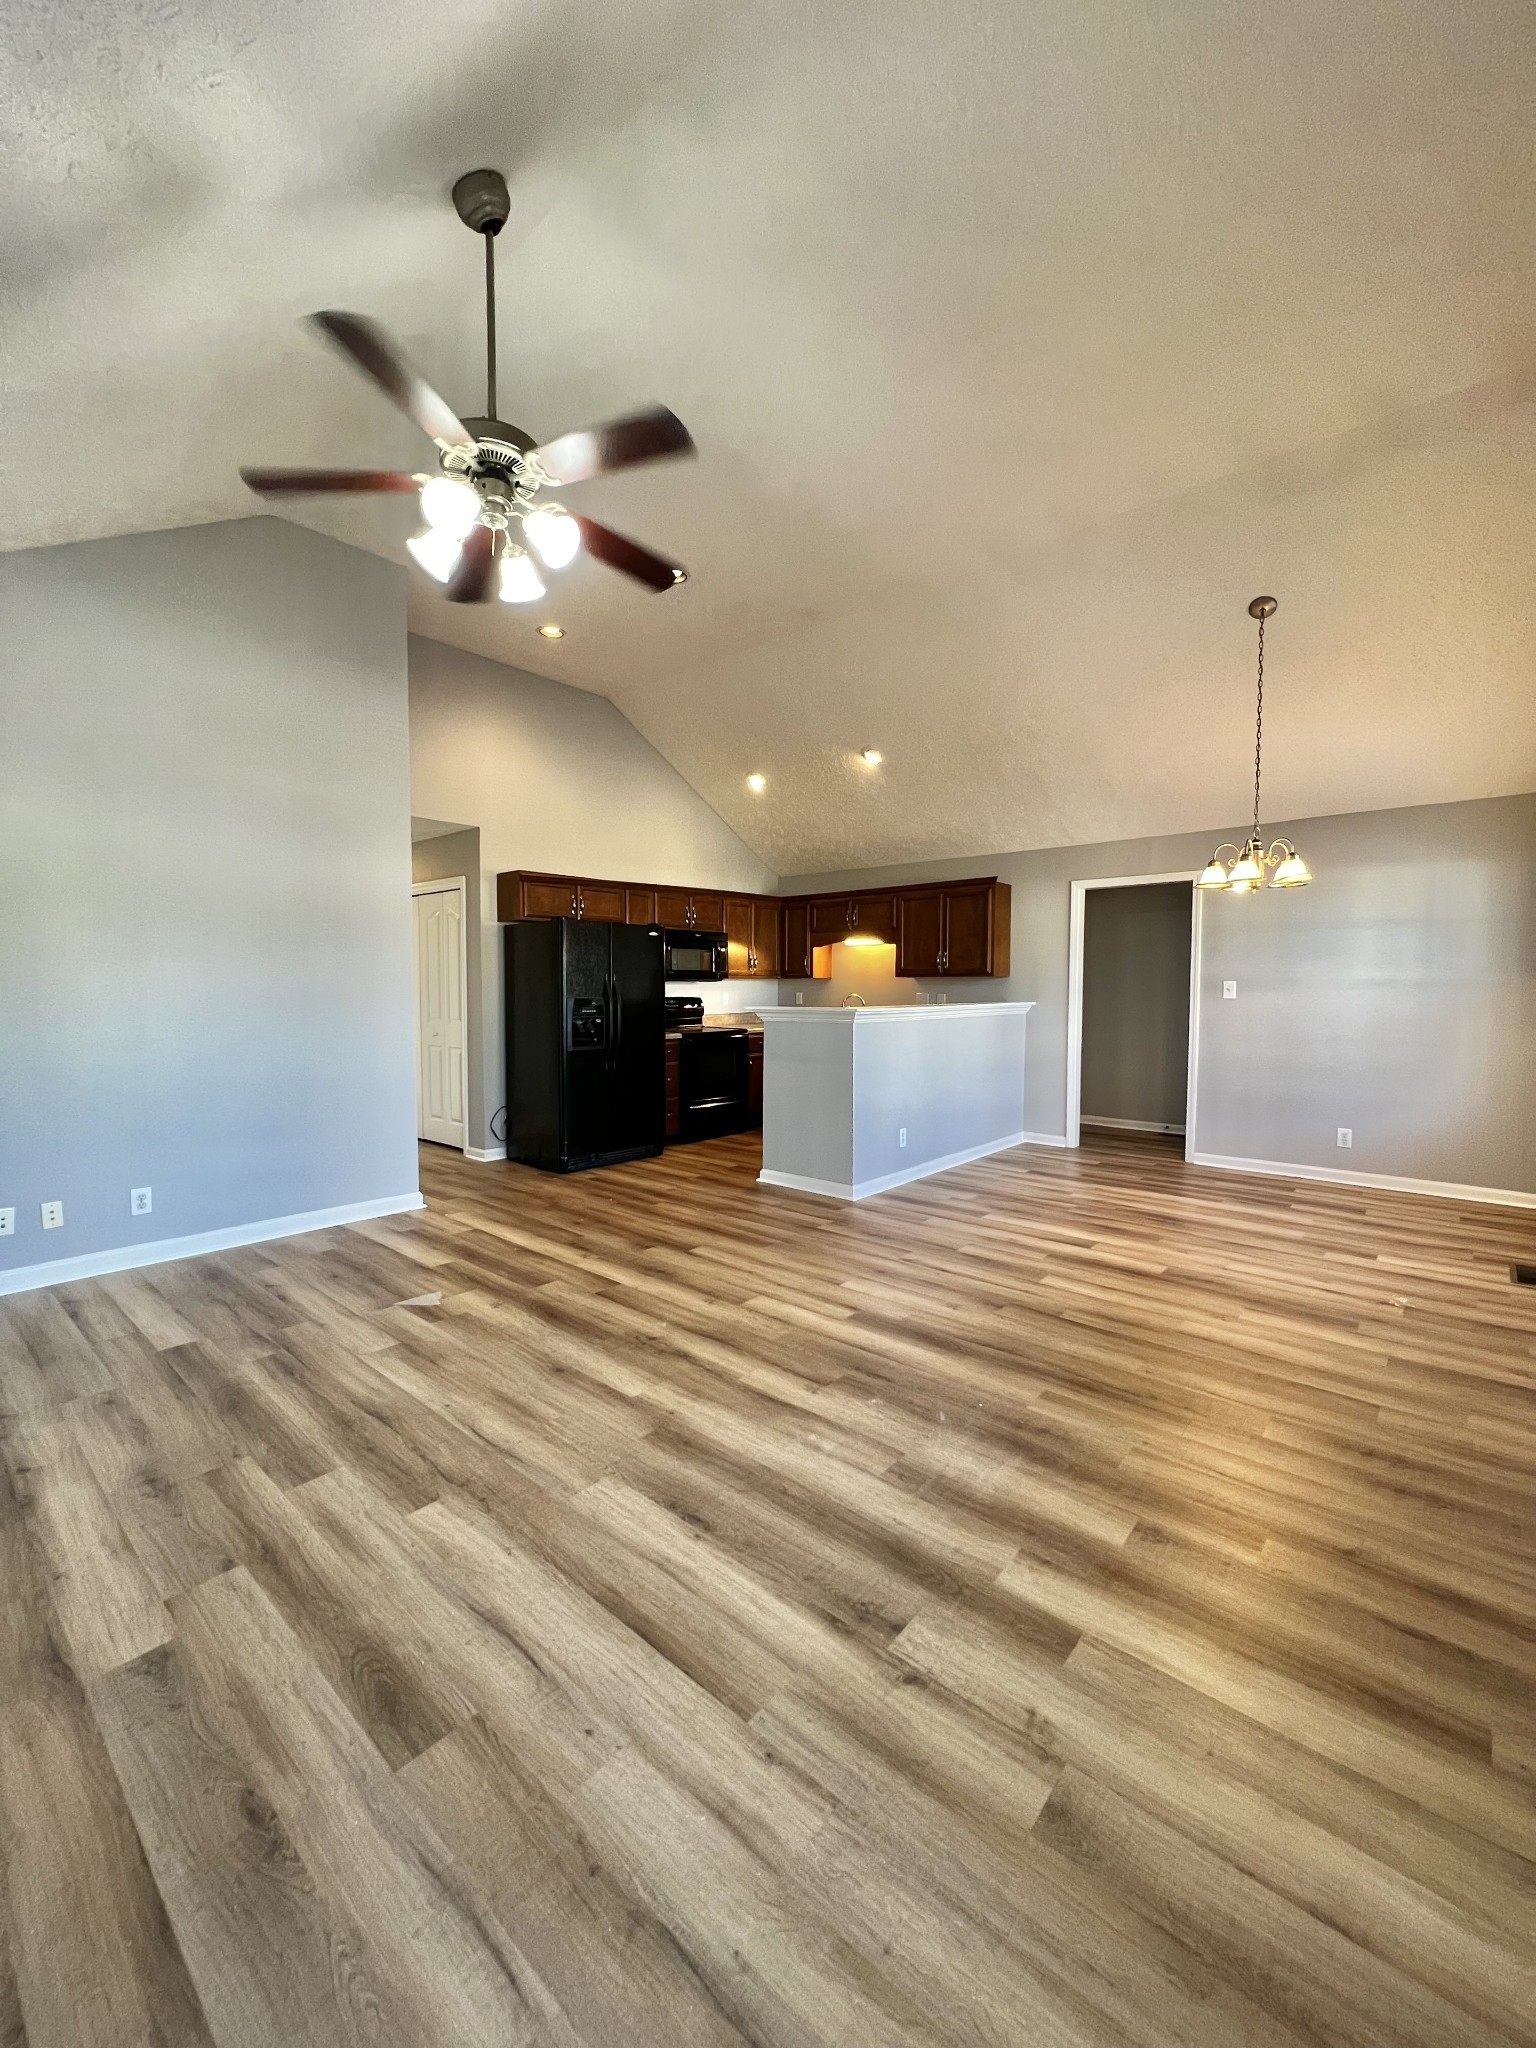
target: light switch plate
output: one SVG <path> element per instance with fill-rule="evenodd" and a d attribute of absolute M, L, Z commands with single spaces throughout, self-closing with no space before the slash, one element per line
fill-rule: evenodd
<path fill-rule="evenodd" d="M 0 1208 L 0 1235 L 14 1235 L 16 1226 L 16 1211 L 14 1207 Z"/>
<path fill-rule="evenodd" d="M 1235 999 L 1237 995 L 1237 982 L 1233 980 L 1224 980 L 1222 986 L 1222 993 L 1224 999 Z"/>
<path fill-rule="evenodd" d="M 64 1220 L 64 1207 L 62 1201 L 45 1201 L 40 1205 L 42 1228 L 48 1230 L 62 1227 Z"/>

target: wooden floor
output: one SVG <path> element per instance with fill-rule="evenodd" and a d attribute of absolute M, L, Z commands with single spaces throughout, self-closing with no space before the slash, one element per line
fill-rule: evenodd
<path fill-rule="evenodd" d="M 754 1144 L 734 1139 L 567 1182 L 426 1149 L 427 1213 L 0 1301 L 5 1486 L 0 1524 L 0 2043 L 41 2048 L 304 2045 L 895 2048 L 900 2044 L 1411 2048 L 1536 2041 L 1536 1291 L 1511 1284 L 1510 1260 L 1536 1256 L 1536 1215 L 1190 1169 L 1157 1140 L 1011 1153 L 853 1207 L 756 1187 Z"/>

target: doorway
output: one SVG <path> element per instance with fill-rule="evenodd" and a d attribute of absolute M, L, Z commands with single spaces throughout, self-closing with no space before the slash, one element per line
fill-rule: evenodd
<path fill-rule="evenodd" d="M 418 1137 L 464 1151 L 467 1145 L 468 1046 L 467 1021 L 466 880 L 462 877 L 416 882 L 412 886 L 417 1023 Z"/>
<path fill-rule="evenodd" d="M 1193 1151 L 1196 1098 L 1201 898 L 1188 873 L 1108 878 L 1072 883 L 1069 949 L 1067 1146 L 1080 1144 L 1082 1127 L 1181 1137 L 1186 1157 Z"/>

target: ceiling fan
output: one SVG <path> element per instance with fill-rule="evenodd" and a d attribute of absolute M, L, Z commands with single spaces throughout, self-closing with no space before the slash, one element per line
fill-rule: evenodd
<path fill-rule="evenodd" d="M 671 411 L 661 406 L 537 444 L 529 433 L 497 418 L 494 240 L 511 212 L 507 185 L 500 172 L 483 168 L 459 178 L 452 195 L 459 218 L 485 241 L 487 391 L 485 416 L 461 420 L 378 326 L 361 315 L 326 310 L 308 316 L 312 324 L 438 445 L 438 470 L 430 475 L 399 471 L 241 468 L 246 485 L 263 497 L 418 492 L 426 529 L 406 542 L 413 557 L 455 603 L 485 602 L 497 580 L 503 601 L 533 602 L 546 594 L 535 556 L 550 570 L 565 567 L 583 546 L 593 557 L 661 594 L 687 581 L 685 569 L 592 519 L 569 512 L 540 493 L 643 463 L 696 452 L 688 431 Z"/>

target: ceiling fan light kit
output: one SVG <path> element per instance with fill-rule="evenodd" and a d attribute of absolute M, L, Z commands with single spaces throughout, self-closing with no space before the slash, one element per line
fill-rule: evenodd
<path fill-rule="evenodd" d="M 1291 840 L 1278 836 L 1266 849 L 1260 831 L 1260 795 L 1265 625 L 1278 607 L 1273 596 L 1258 596 L 1249 603 L 1248 612 L 1258 623 L 1258 643 L 1253 823 L 1246 842 L 1240 847 L 1227 841 L 1217 847 L 1194 885 L 1201 890 L 1224 890 L 1235 896 L 1246 896 L 1261 887 L 1292 888 L 1307 885 L 1313 877 Z M 1231 854 L 1231 861 L 1223 861 L 1224 854 Z"/>
<path fill-rule="evenodd" d="M 581 550 L 660 595 L 687 581 L 685 569 L 624 536 L 539 495 L 553 488 L 572 486 L 613 471 L 696 452 L 690 434 L 673 413 L 660 406 L 538 444 L 524 429 L 498 418 L 494 243 L 510 212 L 509 190 L 500 172 L 482 168 L 465 174 L 453 185 L 453 202 L 463 224 L 484 237 L 487 377 L 486 414 L 461 420 L 376 324 L 359 315 L 327 310 L 310 316 L 310 323 L 438 445 L 437 473 L 244 468 L 240 475 L 262 497 L 418 492 L 425 530 L 406 541 L 412 557 L 453 602 L 476 603 L 489 599 L 499 562 L 498 594 L 506 602 L 523 603 L 545 596 L 545 588 L 529 549 L 551 571 L 567 567 Z"/>

